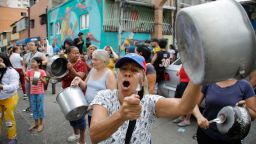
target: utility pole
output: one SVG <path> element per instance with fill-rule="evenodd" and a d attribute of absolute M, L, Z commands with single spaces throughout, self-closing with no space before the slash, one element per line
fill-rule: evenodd
<path fill-rule="evenodd" d="M 119 20 L 118 35 L 118 54 L 120 57 L 121 49 L 121 45 L 122 35 L 123 27 L 122 29 L 123 24 L 122 19 L 123 21 L 123 12 L 124 8 L 125 0 L 121 0 L 119 5 L 120 9 L 120 16 Z"/>
<path fill-rule="evenodd" d="M 30 5 L 28 8 L 28 38 L 30 38 Z"/>
<path fill-rule="evenodd" d="M 175 7 L 174 16 L 173 29 L 173 45 L 176 49 L 175 38 L 176 38 L 175 35 L 176 31 L 175 28 L 176 24 L 175 26 L 177 12 L 178 10 L 178 0 L 175 0 Z"/>

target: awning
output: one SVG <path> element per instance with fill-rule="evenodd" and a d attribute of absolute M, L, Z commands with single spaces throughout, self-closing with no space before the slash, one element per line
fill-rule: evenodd
<path fill-rule="evenodd" d="M 40 37 L 34 37 L 30 38 L 26 38 L 21 40 L 16 41 L 16 45 L 25 45 L 30 42 L 35 41 L 40 41 Z"/>

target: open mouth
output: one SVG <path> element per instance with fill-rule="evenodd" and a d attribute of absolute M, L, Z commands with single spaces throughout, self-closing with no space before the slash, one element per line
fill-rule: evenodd
<path fill-rule="evenodd" d="M 124 81 L 123 83 L 123 87 L 126 88 L 128 88 L 130 86 L 130 82 L 128 81 Z"/>

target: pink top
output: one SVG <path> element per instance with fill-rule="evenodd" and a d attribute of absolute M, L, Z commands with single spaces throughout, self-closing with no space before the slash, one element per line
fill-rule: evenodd
<path fill-rule="evenodd" d="M 39 79 L 37 85 L 33 85 L 32 83 L 35 71 L 31 69 L 32 70 L 28 70 L 26 73 L 26 74 L 29 78 L 30 82 L 30 94 L 40 94 L 44 93 L 44 86 L 43 82 Z M 44 77 L 46 76 L 46 72 L 44 70 L 40 69 L 37 71 L 40 72 L 40 77 Z"/>

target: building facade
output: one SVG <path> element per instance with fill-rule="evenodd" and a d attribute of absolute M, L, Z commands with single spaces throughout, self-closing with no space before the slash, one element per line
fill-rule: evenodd
<path fill-rule="evenodd" d="M 27 37 L 47 37 L 47 9 L 48 1 L 46 0 L 37 0 L 39 1 L 35 1 L 31 6 L 28 13 L 29 13 L 30 22 L 29 25 L 29 36 Z"/>
<path fill-rule="evenodd" d="M 113 47 L 115 51 L 119 51 L 118 42 L 121 41 L 121 45 L 123 46 L 122 51 L 127 46 L 135 45 L 135 43 L 139 43 L 145 40 L 151 39 L 154 28 L 154 9 L 153 5 L 147 5 L 131 3 L 127 3 L 121 7 L 120 7 L 119 3 L 114 0 L 87 0 L 85 1 L 69 1 L 57 7 L 53 8 L 48 11 L 48 38 L 50 43 L 56 42 L 60 46 L 66 38 L 76 38 L 78 33 L 83 31 L 84 35 L 91 33 L 93 38 L 92 44 L 97 46 L 98 48 L 102 48 L 107 45 L 109 45 Z M 164 9 L 163 26 L 164 24 L 163 33 L 169 35 L 173 32 L 170 24 L 171 16 L 171 11 L 167 9 L 165 11 Z M 119 38 L 120 22 L 121 24 L 121 39 Z M 121 8 L 123 11 L 122 17 L 120 14 Z"/>
<path fill-rule="evenodd" d="M 17 8 L 25 8 L 29 7 L 30 3 L 30 1 L 28 0 L 0 0 L 0 6 L 4 7 Z"/>

